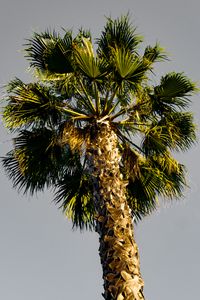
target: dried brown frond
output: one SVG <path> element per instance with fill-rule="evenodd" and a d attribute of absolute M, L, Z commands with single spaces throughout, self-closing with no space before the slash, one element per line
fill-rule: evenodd
<path fill-rule="evenodd" d="M 123 147 L 122 159 L 125 171 L 126 176 L 129 177 L 140 177 L 140 169 L 141 159 L 142 159 L 141 155 L 134 150 L 130 148 L 131 147 L 127 144 L 126 143 Z"/>
<path fill-rule="evenodd" d="M 62 129 L 60 137 L 60 141 L 62 145 L 67 144 L 69 145 L 71 150 L 73 151 L 77 150 L 81 152 L 81 151 L 88 140 L 89 138 L 89 136 L 87 128 L 84 128 L 76 127 L 74 123 L 70 121 L 71 122 L 65 122 Z"/>

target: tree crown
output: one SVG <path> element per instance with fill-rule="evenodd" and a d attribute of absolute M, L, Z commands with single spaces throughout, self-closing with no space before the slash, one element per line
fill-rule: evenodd
<path fill-rule="evenodd" d="M 150 213 L 157 207 L 157 196 L 163 196 L 171 199 L 180 197 L 186 184 L 185 177 L 185 168 L 172 155 L 172 151 L 186 151 L 196 140 L 192 114 L 186 111 L 190 103 L 190 97 L 196 90 L 195 84 L 184 74 L 172 72 L 163 76 L 158 84 L 154 86 L 149 79 L 154 67 L 155 63 L 167 59 L 165 52 L 158 44 L 146 47 L 142 54 L 139 50 L 142 40 L 131 23 L 128 16 L 123 16 L 115 20 L 108 18 L 104 28 L 94 47 L 92 43 L 91 32 L 81 29 L 74 38 L 72 31 L 65 30 L 62 36 L 54 31 L 46 31 L 42 33 L 35 33 L 25 46 L 26 56 L 34 73 L 34 79 L 32 83 L 25 83 L 17 78 L 8 83 L 7 88 L 6 104 L 3 114 L 5 124 L 10 130 L 15 132 L 14 147 L 3 160 L 3 164 L 15 186 L 31 194 L 47 187 L 53 187 L 55 191 L 55 200 L 72 220 L 74 226 L 93 228 L 94 222 L 93 187 L 88 165 L 87 152 L 88 141 L 92 141 L 96 131 L 103 122 L 108 122 L 118 137 L 118 144 L 122 157 L 120 164 L 121 170 L 127 183 L 127 199 L 133 215 L 137 220 Z"/>

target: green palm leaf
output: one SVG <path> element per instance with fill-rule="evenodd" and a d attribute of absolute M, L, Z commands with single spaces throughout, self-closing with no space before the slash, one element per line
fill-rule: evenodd
<path fill-rule="evenodd" d="M 8 104 L 5 109 L 3 115 L 5 123 L 8 128 L 12 129 L 23 126 L 29 126 L 32 124 L 41 124 L 50 123 L 54 124 L 59 123 L 62 117 L 63 104 L 60 98 L 54 93 L 53 89 L 54 88 L 50 89 L 42 84 L 38 83 L 25 84 L 18 79 L 14 79 L 8 86 L 8 99 L 7 97 Z"/>
<path fill-rule="evenodd" d="M 20 132 L 19 136 L 14 140 L 14 149 L 8 153 L 6 157 L 3 160 L 3 164 L 9 176 L 13 181 L 14 187 L 18 186 L 20 190 L 24 190 L 25 193 L 29 191 L 32 195 L 36 191 L 43 190 L 45 186 L 49 187 L 56 182 L 59 178 L 63 168 L 62 164 L 65 160 L 65 154 L 67 158 L 67 149 L 62 149 L 56 142 L 56 134 L 53 132 L 45 128 L 41 129 L 35 129 L 32 131 L 25 130 Z"/>
<path fill-rule="evenodd" d="M 96 56 L 95 58 L 94 52 L 91 41 L 89 39 L 83 38 L 82 37 L 83 43 L 84 44 L 80 47 L 75 47 L 75 54 L 76 62 L 83 73 L 83 74 L 87 76 L 92 80 L 98 79 L 100 77 L 104 75 L 106 71 L 105 67 L 105 63 L 101 60 L 99 60 Z M 103 66 L 105 70 L 104 71 L 102 75 L 102 70 Z"/>
<path fill-rule="evenodd" d="M 98 47 L 97 52 L 102 58 L 102 56 L 106 59 L 110 58 L 111 53 L 111 49 L 120 49 L 124 48 L 126 52 L 136 53 L 138 46 L 141 42 L 142 41 L 142 37 L 135 33 L 136 30 L 129 21 L 129 16 L 128 15 L 122 17 L 115 20 L 108 18 L 105 26 L 101 36 L 97 41 Z"/>
<path fill-rule="evenodd" d="M 145 130 L 145 135 L 142 145 L 142 147 L 147 156 L 151 153 L 161 153 L 168 148 L 174 150 L 181 150 L 183 151 L 188 149 L 191 145 L 195 143 L 196 139 L 195 128 L 193 121 L 193 117 L 190 113 L 176 112 L 162 118 L 159 122 L 153 123 L 150 127 Z"/>
<path fill-rule="evenodd" d="M 73 43 L 71 30 L 66 32 L 63 38 L 60 37 L 60 35 L 53 32 L 47 31 L 40 34 L 36 32 L 31 40 L 30 38 L 27 42 L 25 52 L 26 50 L 26 56 L 30 62 L 31 66 L 38 68 L 43 71 L 46 71 L 56 73 L 69 73 L 73 71 L 72 60 L 72 45 Z"/>
<path fill-rule="evenodd" d="M 143 57 L 143 60 L 147 62 L 146 63 L 150 65 L 155 62 L 160 62 L 158 61 L 166 60 L 167 58 L 166 54 L 163 48 L 157 43 L 154 47 L 150 46 L 147 46 L 145 49 Z"/>
<path fill-rule="evenodd" d="M 124 146 L 122 159 L 123 165 L 122 171 L 128 182 L 127 189 L 127 196 L 129 205 L 132 211 L 132 215 L 134 216 L 136 221 L 140 220 L 143 217 L 151 213 L 157 206 L 157 196 L 160 185 L 160 177 L 152 167 L 150 172 L 150 166 L 147 160 L 140 154 L 135 150 L 134 150 L 126 143 Z"/>
<path fill-rule="evenodd" d="M 196 90 L 195 84 L 190 80 L 182 73 L 178 73 L 172 72 L 161 78 L 161 80 L 160 85 L 159 85 L 154 88 L 154 92 L 152 100 L 153 100 L 154 104 L 154 109 L 162 114 L 169 111 L 170 112 L 174 109 L 179 108 L 183 109 L 181 108 L 187 107 L 190 102 L 191 101 L 187 98 L 193 94 Z"/>
<path fill-rule="evenodd" d="M 191 113 L 185 112 L 174 112 L 176 113 L 171 113 L 169 116 L 162 118 L 160 122 L 159 122 L 161 126 L 165 125 L 165 135 L 166 133 L 169 137 L 169 141 L 171 139 L 169 142 L 169 148 L 183 151 L 188 149 L 196 140 L 195 126 L 193 121 L 193 117 Z"/>
<path fill-rule="evenodd" d="M 170 154 L 168 151 L 164 152 L 160 155 L 153 155 L 152 157 L 148 158 L 148 160 L 153 168 L 157 171 L 161 179 L 160 186 L 158 191 L 160 195 L 168 198 L 171 199 L 177 198 L 178 199 L 183 195 L 183 191 L 186 185 L 185 172 L 186 171 L 184 166 L 176 161 Z"/>
<path fill-rule="evenodd" d="M 136 221 L 149 214 L 158 207 L 158 197 L 160 196 L 167 199 L 180 198 L 182 195 L 183 190 L 186 184 L 185 177 L 185 170 L 184 166 L 180 164 L 167 152 L 150 156 L 147 159 L 127 145 L 124 149 L 123 156 L 124 175 L 128 181 L 127 190 L 127 194 L 129 205 L 132 210 L 132 213 L 136 220 Z"/>
<path fill-rule="evenodd" d="M 134 82 L 136 83 L 144 78 L 144 73 L 146 70 L 145 66 L 146 67 L 140 59 L 135 55 L 126 51 L 124 48 L 120 49 L 121 48 L 116 48 L 118 49 L 113 49 L 113 60 L 114 60 L 113 64 L 116 69 L 117 73 L 119 74 L 122 79 L 130 80 L 134 77 Z"/>
<path fill-rule="evenodd" d="M 94 213 L 93 194 L 93 185 L 90 177 L 84 171 L 83 166 L 79 163 L 75 169 L 71 173 L 67 169 L 64 175 L 62 180 L 57 183 L 56 187 L 57 191 L 55 195 L 55 201 L 60 204 L 60 206 L 63 210 L 68 218 L 72 220 L 74 227 L 78 227 L 81 229 L 85 228 L 94 229 L 94 217 L 95 211 Z"/>

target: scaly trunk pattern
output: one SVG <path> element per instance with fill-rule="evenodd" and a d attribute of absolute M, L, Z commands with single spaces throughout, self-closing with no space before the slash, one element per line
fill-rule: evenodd
<path fill-rule="evenodd" d="M 94 177 L 94 182 L 95 188 L 94 195 L 95 207 L 97 215 L 96 218 L 96 230 L 99 235 L 100 246 L 99 251 L 103 271 L 104 287 L 104 293 L 103 295 L 106 300 L 144 300 L 143 289 L 144 284 L 140 272 L 140 265 L 137 245 L 134 239 L 133 225 L 130 211 L 126 199 L 126 184 L 120 171 L 120 163 L 121 157 L 117 145 L 117 138 L 108 121 L 103 123 L 96 125 L 95 136 L 90 144 L 88 153 L 90 156 L 92 170 Z"/>

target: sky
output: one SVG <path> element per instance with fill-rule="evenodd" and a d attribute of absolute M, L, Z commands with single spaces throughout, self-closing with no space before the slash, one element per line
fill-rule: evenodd
<path fill-rule="evenodd" d="M 8 179 L 0 165 L 0 299 L 9 300 L 52 300 L 59 299 L 88 300 L 101 299 L 102 288 L 101 269 L 98 253 L 98 238 L 96 233 L 73 231 L 70 223 L 52 201 L 53 197 L 50 191 L 39 193 L 34 197 L 22 195 L 12 188 L 12 183 Z M 114 18 L 129 12 L 138 32 L 144 36 L 144 45 L 153 44 L 159 41 L 169 55 L 170 61 L 157 65 L 155 83 L 161 75 L 171 71 L 183 72 L 200 86 L 200 20 L 199 16 L 200 6 L 199 0 L 94 0 L 33 0 L 0 0 L 0 87 L 16 76 L 27 82 L 31 79 L 27 69 L 28 65 L 23 56 L 22 50 L 25 39 L 30 37 L 33 31 L 42 31 L 48 28 L 54 28 L 58 30 L 62 27 L 75 30 L 81 27 L 90 28 L 94 37 L 98 37 L 106 21 L 105 16 L 110 16 Z M 144 294 L 148 300 L 179 300 L 198 299 L 199 292 L 200 242 L 200 205 L 199 201 L 200 187 L 199 171 L 200 167 L 199 153 L 199 143 L 186 153 L 175 155 L 179 160 L 187 166 L 188 172 L 187 178 L 190 189 L 186 189 L 185 198 L 179 201 L 170 202 L 163 202 L 157 212 L 146 218 L 135 227 L 135 234 L 139 247 L 141 263 L 141 269 L 145 284 Z M 4 156 L 11 146 L 11 137 L 0 121 L 0 156 Z M 200 94 L 192 97 L 191 109 L 194 113 L 197 128 L 200 124 Z"/>

